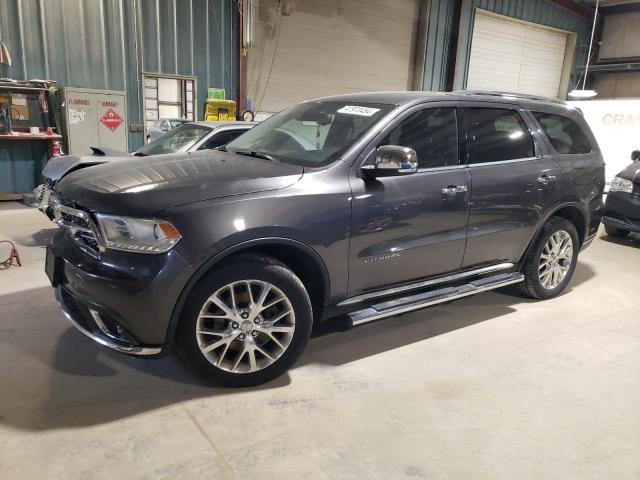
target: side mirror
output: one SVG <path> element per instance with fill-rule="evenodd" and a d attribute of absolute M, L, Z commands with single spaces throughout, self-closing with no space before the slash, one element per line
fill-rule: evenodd
<path fill-rule="evenodd" d="M 363 166 L 363 171 L 367 174 L 374 177 L 406 175 L 415 173 L 418 169 L 417 153 L 411 148 L 394 145 L 385 145 L 377 148 L 375 154 L 375 160 L 373 165 Z"/>
<path fill-rule="evenodd" d="M 633 150 L 631 154 L 631 160 L 635 162 L 640 160 L 640 150 Z"/>

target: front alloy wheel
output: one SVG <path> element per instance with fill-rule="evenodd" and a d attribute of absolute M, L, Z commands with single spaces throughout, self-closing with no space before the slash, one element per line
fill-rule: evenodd
<path fill-rule="evenodd" d="M 312 310 L 309 296 L 302 282 L 287 266 L 268 256 L 253 254 L 243 254 L 226 261 L 201 279 L 191 293 L 181 317 L 176 336 L 179 352 L 188 365 L 203 377 L 221 385 L 239 387 L 261 384 L 280 376 L 292 366 L 304 350 L 310 334 L 312 325 Z"/>
<path fill-rule="evenodd" d="M 227 284 L 218 290 L 206 300 L 197 319 L 196 334 L 198 345 L 203 356 L 215 366 L 225 371 L 235 373 L 252 373 L 267 367 L 279 359 L 290 344 L 295 331 L 295 314 L 290 301 L 280 289 L 268 282 L 251 279 Z"/>

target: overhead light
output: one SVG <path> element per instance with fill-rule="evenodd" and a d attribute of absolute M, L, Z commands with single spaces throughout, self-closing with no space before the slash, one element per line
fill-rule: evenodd
<path fill-rule="evenodd" d="M 243 0 L 241 1 L 243 16 L 243 33 L 242 46 L 246 48 L 255 46 L 256 38 L 256 26 L 258 11 L 258 6 L 257 4 L 258 0 Z"/>
<path fill-rule="evenodd" d="M 569 96 L 573 98 L 592 98 L 596 96 L 597 92 L 593 90 L 582 90 L 575 89 L 568 93 Z"/>
<path fill-rule="evenodd" d="M 585 90 L 591 56 L 596 24 L 599 8 L 599 0 L 596 1 L 594 16 L 591 35 L 587 57 L 587 60 L 585 68 L 584 76 L 582 84 L 582 89 L 575 89 L 568 93 L 569 96 L 573 98 L 579 98 L 586 99 L 595 97 L 597 95 L 596 91 L 592 90 Z"/>

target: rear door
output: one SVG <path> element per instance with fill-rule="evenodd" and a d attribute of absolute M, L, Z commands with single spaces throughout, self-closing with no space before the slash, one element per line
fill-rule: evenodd
<path fill-rule="evenodd" d="M 532 238 L 541 219 L 560 199 L 558 182 L 560 173 L 557 164 L 547 152 L 532 120 L 524 110 L 515 105 L 482 103 L 466 105 L 464 109 L 468 159 L 471 178 L 471 199 L 466 249 L 462 267 L 469 267 L 500 262 L 517 262 Z"/>

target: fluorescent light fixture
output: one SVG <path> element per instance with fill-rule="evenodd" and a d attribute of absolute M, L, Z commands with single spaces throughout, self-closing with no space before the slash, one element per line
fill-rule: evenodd
<path fill-rule="evenodd" d="M 592 98 L 596 96 L 597 92 L 593 90 L 581 90 L 575 89 L 568 93 L 569 97 L 576 98 Z"/>

